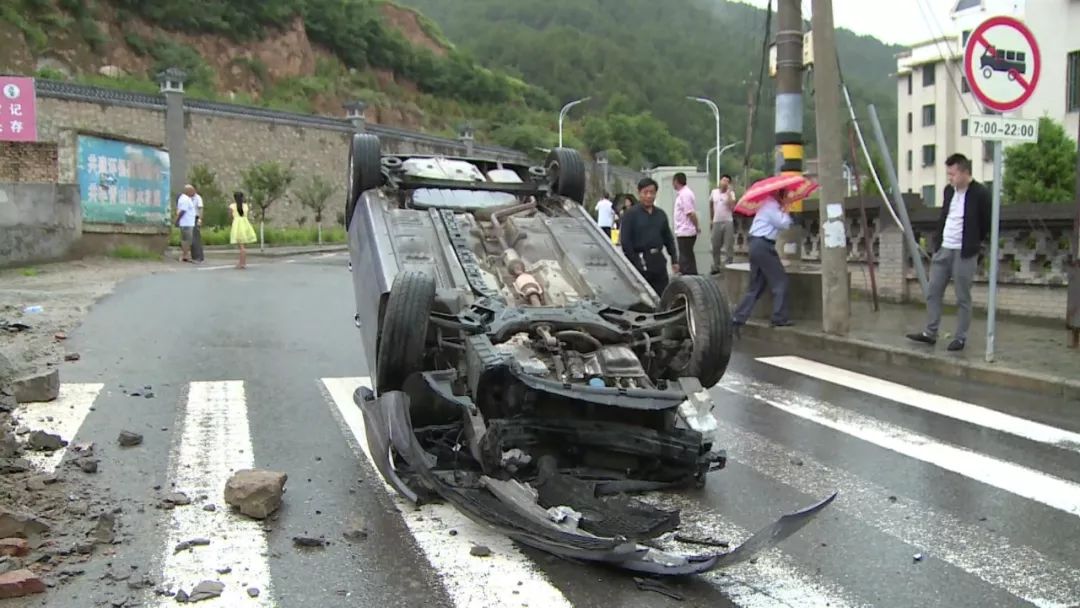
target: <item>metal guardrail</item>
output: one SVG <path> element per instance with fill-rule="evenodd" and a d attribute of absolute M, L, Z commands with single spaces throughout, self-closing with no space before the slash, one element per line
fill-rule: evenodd
<path fill-rule="evenodd" d="M 260 120 L 301 127 L 310 127 L 345 132 L 353 132 L 353 126 L 347 119 L 291 112 L 258 107 L 184 98 L 185 109 L 198 113 Z M 139 93 L 88 85 L 43 79 L 36 79 L 37 96 L 157 110 L 164 110 L 166 103 L 164 95 Z M 420 143 L 443 146 L 464 147 L 460 141 L 387 125 L 367 124 L 364 129 L 374 134 Z M 474 151 L 518 159 L 526 159 L 527 155 L 517 150 L 494 145 L 474 144 Z"/>

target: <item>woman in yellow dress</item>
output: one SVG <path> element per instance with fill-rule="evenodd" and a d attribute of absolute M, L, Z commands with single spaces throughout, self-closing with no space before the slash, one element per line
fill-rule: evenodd
<path fill-rule="evenodd" d="M 246 269 L 246 251 L 245 246 L 257 240 L 256 234 L 248 218 L 250 210 L 250 205 L 244 202 L 244 194 L 240 192 L 234 192 L 234 202 L 228 206 L 231 222 L 230 243 L 239 246 L 239 258 L 236 269 Z"/>

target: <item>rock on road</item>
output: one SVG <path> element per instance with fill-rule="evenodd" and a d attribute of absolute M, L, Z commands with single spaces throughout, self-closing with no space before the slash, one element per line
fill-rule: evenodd
<path fill-rule="evenodd" d="M 737 542 L 774 517 L 839 490 L 835 505 L 801 532 L 751 563 L 705 576 L 664 582 L 675 597 L 638 587 L 631 575 L 561 560 L 514 544 L 470 522 L 446 505 L 412 507 L 393 496 L 370 466 L 351 392 L 366 381 L 344 253 L 263 262 L 242 272 L 209 266 L 132 279 L 99 303 L 67 341 L 82 357 L 63 366 L 60 398 L 46 416 L 23 411 L 27 426 L 60 434 L 70 445 L 32 462 L 42 468 L 79 457 L 75 447 L 94 442 L 98 469 L 92 476 L 123 509 L 116 519 L 117 544 L 80 566 L 85 572 L 21 602 L 37 606 L 174 606 L 177 590 L 204 606 L 460 606 L 685 606 L 794 607 L 829 606 L 1068 607 L 1080 604 L 1080 413 L 1077 406 L 846 361 L 800 357 L 777 346 L 740 341 L 729 372 L 712 393 L 730 464 L 701 491 L 650 494 L 645 499 L 683 509 L 683 533 Z M 283 504 L 262 520 L 230 510 L 222 493 L 233 472 L 253 467 L 287 474 Z M 124 568 L 154 582 L 144 589 L 115 579 Z M 117 438 L 123 430 L 144 436 L 139 445 L 119 446 Z M 83 475 L 77 467 L 63 468 L 66 475 Z"/>

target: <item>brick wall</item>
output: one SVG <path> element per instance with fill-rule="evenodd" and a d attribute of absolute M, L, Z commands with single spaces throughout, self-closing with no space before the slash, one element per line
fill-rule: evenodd
<path fill-rule="evenodd" d="M 57 157 L 58 153 L 57 144 L 53 142 L 0 142 L 0 182 L 27 183 L 56 183 L 58 179 Z"/>

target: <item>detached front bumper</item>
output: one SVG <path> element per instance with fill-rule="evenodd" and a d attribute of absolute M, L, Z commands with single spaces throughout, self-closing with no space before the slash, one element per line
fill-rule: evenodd
<path fill-rule="evenodd" d="M 400 478 L 390 460 L 390 446 L 401 457 L 408 468 L 411 477 L 476 522 L 495 529 L 520 543 L 564 557 L 609 564 L 632 571 L 658 575 L 684 575 L 701 573 L 738 564 L 775 545 L 801 529 L 834 500 L 836 493 L 806 508 L 785 515 L 756 533 L 730 552 L 684 555 L 662 551 L 620 536 L 606 537 L 586 532 L 562 518 L 558 519 L 536 502 L 536 493 L 529 485 L 512 480 L 497 480 L 482 474 L 462 475 L 441 473 L 434 469 L 437 459 L 420 445 L 415 435 L 409 411 L 409 397 L 403 392 L 388 392 L 376 399 L 370 391 L 358 390 L 354 397 L 364 416 L 370 451 L 380 474 L 405 497 L 414 502 L 418 501 L 417 492 Z M 465 483 L 470 478 L 477 483 Z"/>

